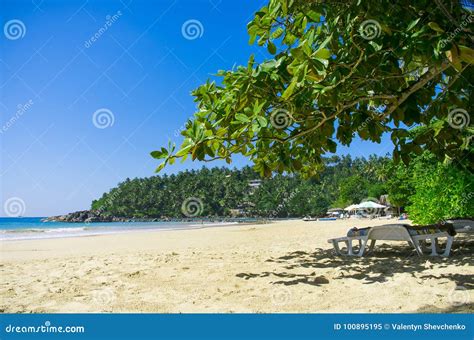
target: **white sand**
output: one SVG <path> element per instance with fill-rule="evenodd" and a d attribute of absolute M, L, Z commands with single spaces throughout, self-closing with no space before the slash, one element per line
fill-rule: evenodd
<path fill-rule="evenodd" d="M 364 258 L 343 258 L 335 256 L 326 240 L 332 237 L 343 236 L 349 227 L 384 224 L 391 221 L 351 221 L 316 222 L 283 221 L 268 225 L 241 226 L 173 231 L 148 231 L 123 234 L 61 239 L 21 241 L 4 241 L 0 243 L 0 311 L 6 312 L 163 312 L 167 313 L 188 312 L 450 312 L 473 312 L 472 297 L 474 267 L 472 257 L 474 245 L 465 238 L 456 236 L 451 258 L 418 258 L 406 243 L 379 244 L 375 255 Z"/>

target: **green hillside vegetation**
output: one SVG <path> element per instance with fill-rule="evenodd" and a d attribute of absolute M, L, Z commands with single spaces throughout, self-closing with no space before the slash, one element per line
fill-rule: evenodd
<path fill-rule="evenodd" d="M 402 164 L 395 164 L 389 157 L 352 158 L 348 156 L 326 158 L 318 176 L 307 180 L 296 174 L 277 174 L 270 178 L 262 179 L 258 187 L 250 187 L 249 182 L 253 180 L 260 180 L 260 176 L 250 167 L 240 169 L 214 168 L 180 172 L 175 175 L 156 176 L 145 178 L 127 179 L 92 203 L 92 210 L 99 210 L 105 215 L 135 218 L 183 218 L 182 204 L 187 198 L 196 198 L 202 202 L 202 208 L 197 217 L 230 216 L 233 208 L 243 210 L 248 216 L 278 218 L 324 215 L 330 207 L 342 207 L 368 199 L 376 199 L 387 193 L 393 205 L 403 207 L 409 212 L 416 222 L 428 223 L 455 216 L 473 216 L 473 196 L 466 195 L 474 189 L 473 176 L 453 165 L 443 165 L 437 162 L 433 156 L 425 155 L 414 160 L 409 167 Z"/>

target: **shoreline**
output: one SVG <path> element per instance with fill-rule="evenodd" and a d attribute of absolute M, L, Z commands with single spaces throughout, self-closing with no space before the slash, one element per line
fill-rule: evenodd
<path fill-rule="evenodd" d="M 70 238 L 0 242 L 0 310 L 5 313 L 92 313 L 97 312 L 140 313 L 406 313 L 473 312 L 471 279 L 474 272 L 472 256 L 473 242 L 467 238 L 456 238 L 452 256 L 448 258 L 418 257 L 410 246 L 402 242 L 380 242 L 373 256 L 359 258 L 335 256 L 327 239 L 344 235 L 349 228 L 394 223 L 394 220 L 354 220 L 306 222 L 295 220 L 264 224 L 230 225 L 223 228 L 208 227 L 184 230 L 164 230 L 160 233 L 143 232 Z"/>
<path fill-rule="evenodd" d="M 91 226 L 91 224 L 87 224 L 79 225 L 79 223 L 71 223 L 71 227 L 56 228 L 0 229 L 0 235 L 21 235 L 30 234 L 25 236 L 0 237 L 0 242 L 26 241 L 29 240 L 41 240 L 86 237 L 133 233 L 140 232 L 178 231 L 183 230 L 190 230 L 208 228 L 215 228 L 242 225 L 252 225 L 255 223 L 247 222 L 236 222 L 208 222 L 204 223 L 192 222 L 183 223 L 167 222 L 170 226 L 155 224 L 152 222 L 146 222 L 150 225 L 137 225 L 133 222 L 125 222 L 121 224 L 115 224 L 112 222 L 108 225 Z M 272 221 L 259 221 L 259 224 L 270 224 Z"/>

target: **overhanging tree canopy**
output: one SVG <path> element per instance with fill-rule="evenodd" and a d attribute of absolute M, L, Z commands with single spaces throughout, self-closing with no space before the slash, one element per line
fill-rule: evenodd
<path fill-rule="evenodd" d="M 457 1 L 425 0 L 378 1 L 270 0 L 268 4 L 259 10 L 248 26 L 250 41 L 266 48 L 274 57 L 259 64 L 251 56 L 246 67 L 242 66 L 230 71 L 219 71 L 223 81 L 219 84 L 209 81 L 192 92 L 199 108 L 182 133 L 184 140 L 178 151 L 173 145 L 151 153 L 153 157 L 165 159 L 157 171 L 178 158 L 198 160 L 224 159 L 230 163 L 232 154 L 241 154 L 250 158 L 259 172 L 267 177 L 274 171 L 297 171 L 311 176 L 320 169 L 322 155 L 336 151 L 337 142 L 348 146 L 357 134 L 364 140 L 379 142 L 383 133 L 389 133 L 394 144 L 393 157 L 409 163 L 411 154 L 419 154 L 427 148 L 440 159 L 449 158 L 472 166 L 472 148 L 469 143 L 474 131 L 469 127 L 474 58 L 472 26 L 474 16 Z M 423 126 L 414 137 L 407 132 L 414 126 Z"/>

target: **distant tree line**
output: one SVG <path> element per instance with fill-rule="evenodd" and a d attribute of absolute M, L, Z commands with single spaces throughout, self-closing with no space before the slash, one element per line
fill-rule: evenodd
<path fill-rule="evenodd" d="M 144 178 L 127 179 L 92 203 L 92 210 L 99 210 L 102 214 L 120 217 L 141 218 L 184 218 L 182 205 L 188 198 L 197 198 L 200 204 L 199 216 L 229 216 L 237 210 L 253 217 L 299 217 L 307 215 L 316 216 L 324 215 L 328 209 L 338 207 L 342 208 L 365 199 L 378 199 L 381 195 L 388 194 L 388 198 L 392 205 L 404 208 L 417 223 L 431 223 L 443 218 L 473 215 L 474 184 L 472 174 L 468 170 L 459 168 L 452 164 L 441 164 L 431 154 L 424 154 L 408 165 L 396 164 L 388 157 L 353 158 L 349 156 L 335 156 L 325 159 L 318 176 L 307 179 L 295 174 L 277 174 L 270 178 L 262 179 L 250 166 L 241 169 L 211 168 L 181 172 L 175 175 L 167 175 Z"/>

